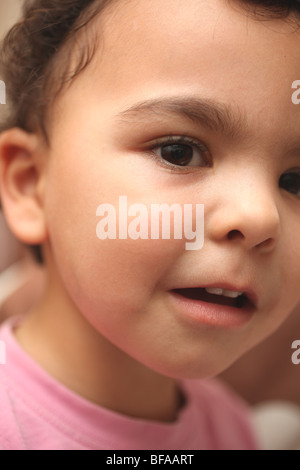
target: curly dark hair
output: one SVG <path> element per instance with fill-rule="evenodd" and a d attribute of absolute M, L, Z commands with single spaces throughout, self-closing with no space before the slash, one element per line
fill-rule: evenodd
<path fill-rule="evenodd" d="M 94 29 L 85 27 L 91 24 L 96 17 L 117 0 L 24 0 L 23 13 L 21 18 L 7 34 L 1 46 L 0 53 L 0 75 L 6 84 L 6 89 L 9 108 L 9 113 L 4 122 L 0 123 L 0 132 L 13 127 L 19 127 L 28 131 L 40 130 L 49 145 L 49 140 L 46 123 L 49 106 L 64 87 L 86 68 L 91 61 L 97 48 L 98 35 Z M 287 18 L 294 13 L 300 16 L 300 0 L 229 0 L 250 10 L 251 14 L 268 16 L 278 18 Z M 37 261 L 42 263 L 42 256 L 40 247 L 32 247 Z"/>

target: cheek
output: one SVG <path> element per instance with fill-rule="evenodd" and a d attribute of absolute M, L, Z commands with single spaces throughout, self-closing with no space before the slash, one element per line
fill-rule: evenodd
<path fill-rule="evenodd" d="M 81 157 L 78 144 L 70 157 L 60 154 L 60 159 L 54 159 L 48 175 L 49 181 L 46 202 L 47 216 L 51 250 L 55 259 L 56 268 L 71 298 L 80 311 L 94 323 L 109 313 L 109 318 L 115 318 L 121 312 L 133 313 L 144 310 L 162 284 L 165 276 L 177 259 L 185 250 L 185 240 L 173 240 L 131 239 L 99 240 L 96 231 L 99 219 L 95 213 L 100 204 L 110 204 L 116 208 L 117 234 L 119 215 L 119 196 L 127 196 L 128 207 L 138 203 L 149 209 L 150 204 L 165 202 L 171 206 L 175 196 L 167 189 L 158 191 L 157 186 L 161 181 L 152 174 L 153 178 L 149 178 L 148 165 L 141 167 L 140 159 L 134 167 L 122 162 L 122 158 L 96 158 L 91 151 L 85 150 L 86 155 L 93 155 L 85 160 Z"/>
<path fill-rule="evenodd" d="M 281 259 L 278 264 L 279 268 L 278 270 L 281 270 L 281 297 L 287 306 L 291 305 L 292 309 L 300 300 L 300 292 L 299 288 L 300 276 L 300 259 L 299 255 L 300 251 L 300 238 L 298 235 L 300 228 L 300 214 L 297 214 L 297 224 L 293 224 L 293 219 L 286 223 L 285 227 L 285 231 L 282 237 L 281 249 L 280 253 L 281 255 Z"/>
<path fill-rule="evenodd" d="M 55 247 L 55 253 L 59 273 L 74 304 L 78 309 L 102 334 L 111 329 L 111 325 L 131 321 L 139 312 L 147 310 L 164 278 L 164 274 L 169 270 L 175 256 L 175 252 L 167 252 L 163 247 L 164 243 L 158 240 L 154 250 L 151 241 L 121 240 L 89 241 L 87 236 L 85 241 L 81 234 L 81 241 L 77 244 L 75 252 L 68 240 L 58 240 Z"/>
<path fill-rule="evenodd" d="M 96 229 L 100 219 L 95 215 L 99 203 L 109 203 L 116 206 L 116 221 L 118 221 L 118 210 L 120 187 L 116 192 L 115 186 L 108 177 L 102 184 L 97 185 L 93 178 L 87 181 L 80 176 L 72 180 L 69 174 L 68 183 L 64 184 L 57 182 L 48 186 L 52 188 L 48 195 L 47 214 L 51 246 L 58 272 L 69 295 L 76 306 L 95 325 L 100 328 L 100 321 L 104 321 L 105 317 L 114 318 L 122 311 L 124 315 L 144 309 L 151 300 L 153 293 L 163 280 L 165 275 L 184 248 L 184 240 L 152 240 L 130 239 L 100 240 L 97 236 Z M 128 198 L 128 206 L 140 199 Z M 123 194 L 129 194 L 123 185 Z"/>

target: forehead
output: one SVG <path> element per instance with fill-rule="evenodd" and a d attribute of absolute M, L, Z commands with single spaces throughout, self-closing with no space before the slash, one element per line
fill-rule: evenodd
<path fill-rule="evenodd" d="M 158 100 L 162 97 L 192 97 L 218 101 L 232 109 L 238 105 L 240 116 L 245 114 L 254 121 L 264 114 L 273 130 L 280 127 L 287 114 L 300 114 L 291 101 L 292 83 L 300 77 L 299 53 L 300 35 L 293 23 L 280 20 L 258 20 L 246 14 L 237 1 L 229 2 L 225 0 L 129 0 L 113 3 L 98 21 L 99 46 L 94 61 L 76 80 L 67 94 L 80 105 L 109 106 L 112 113 L 122 111 L 146 100 Z M 273 115 L 275 106 L 278 111 L 277 115 Z"/>
<path fill-rule="evenodd" d="M 99 33 L 103 38 L 100 54 L 101 60 L 106 60 L 105 65 L 111 65 L 112 69 L 116 72 L 119 66 L 125 63 L 129 66 L 136 66 L 136 71 L 141 71 L 141 67 L 147 67 L 147 60 L 154 58 L 158 63 L 158 57 L 164 65 L 166 72 L 175 65 L 180 66 L 183 76 L 185 73 L 184 65 L 189 65 L 191 60 L 195 60 L 194 66 L 197 71 L 207 63 L 207 58 L 221 58 L 225 52 L 226 59 L 232 62 L 237 59 L 242 63 L 263 65 L 256 60 L 268 61 L 268 65 L 278 65 L 283 56 L 287 64 L 288 60 L 298 59 L 298 51 L 300 35 L 295 23 L 277 19 L 250 16 L 239 1 L 217 0 L 149 0 L 128 0 L 113 3 L 105 16 L 100 28 Z M 214 70 L 222 71 L 223 61 L 215 65 Z M 277 63 L 269 56 L 276 51 Z"/>

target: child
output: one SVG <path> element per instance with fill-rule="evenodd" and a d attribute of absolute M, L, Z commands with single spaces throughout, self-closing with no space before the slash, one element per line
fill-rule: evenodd
<path fill-rule="evenodd" d="M 223 0 L 58 0 L 34 0 L 27 2 L 24 17 L 10 32 L 3 46 L 3 76 L 11 106 L 0 140 L 0 180 L 2 206 L 11 230 L 21 242 L 35 247 L 47 270 L 47 285 L 42 299 L 33 310 L 3 324 L 0 339 L 6 347 L 6 364 L 0 366 L 0 446 L 5 449 L 252 449 L 258 448 L 247 407 L 213 377 L 276 329 L 300 300 L 300 237 L 300 110 L 292 101 L 292 85 L 300 76 L 299 2 Z M 187 250 L 187 231 L 182 237 L 174 235 L 152 237 L 151 210 L 158 204 L 168 208 L 192 208 L 194 230 L 198 222 L 195 210 L 204 204 L 204 246 Z"/>

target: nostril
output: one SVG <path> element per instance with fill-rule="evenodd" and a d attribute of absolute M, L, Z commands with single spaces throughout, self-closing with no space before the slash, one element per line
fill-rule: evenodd
<path fill-rule="evenodd" d="M 269 238 L 265 240 L 257 245 L 257 248 L 264 248 L 265 250 L 272 249 L 274 245 L 275 241 L 275 239 L 273 238 Z"/>
<path fill-rule="evenodd" d="M 230 240 L 241 238 L 244 238 L 244 235 L 238 230 L 232 230 L 228 233 L 227 238 Z"/>

